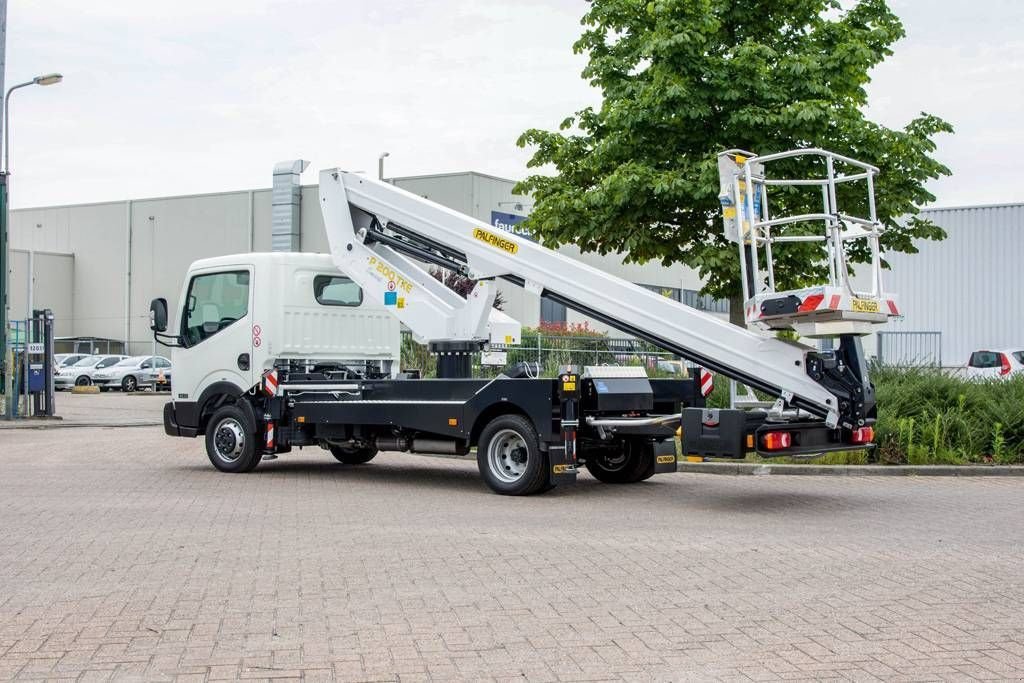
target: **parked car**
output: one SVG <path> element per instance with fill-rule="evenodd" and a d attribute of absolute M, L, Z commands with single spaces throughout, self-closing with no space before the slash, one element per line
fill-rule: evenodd
<path fill-rule="evenodd" d="M 59 369 L 54 377 L 54 389 L 68 389 L 74 386 L 91 386 L 94 373 L 116 364 L 124 359 L 124 355 L 90 355 L 69 366 Z"/>
<path fill-rule="evenodd" d="M 82 354 L 77 353 L 73 354 L 55 354 L 53 358 L 57 369 L 70 366 L 89 356 L 91 354 Z"/>
<path fill-rule="evenodd" d="M 998 351 L 980 350 L 972 353 L 967 365 L 966 374 L 969 379 L 983 379 L 1004 378 L 1024 371 L 1024 350 L 1018 349 L 1007 349 Z"/>
<path fill-rule="evenodd" d="M 155 391 L 171 391 L 171 363 L 165 358 L 157 356 L 153 366 L 143 377 L 140 385 L 148 385 Z"/>
<path fill-rule="evenodd" d="M 52 367 L 53 375 L 57 375 L 59 370 L 65 367 L 68 367 L 88 356 L 90 354 L 56 354 L 53 356 Z"/>
<path fill-rule="evenodd" d="M 170 361 L 164 357 L 156 356 L 137 356 L 127 358 L 114 365 L 94 373 L 92 380 L 94 384 L 100 387 L 101 391 L 113 388 L 119 388 L 128 393 L 136 391 L 143 382 L 144 377 L 159 364 L 170 368 Z"/>

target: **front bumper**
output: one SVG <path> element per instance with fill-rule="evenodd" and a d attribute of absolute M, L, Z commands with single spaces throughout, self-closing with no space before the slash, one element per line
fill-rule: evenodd
<path fill-rule="evenodd" d="M 181 425 L 177 413 L 174 402 L 168 402 L 164 405 L 163 416 L 165 433 L 170 436 L 195 438 L 198 433 L 198 428 L 194 426 Z"/>

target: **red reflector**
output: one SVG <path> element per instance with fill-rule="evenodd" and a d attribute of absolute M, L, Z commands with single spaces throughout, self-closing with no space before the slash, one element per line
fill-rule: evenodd
<path fill-rule="evenodd" d="M 792 443 L 792 435 L 788 432 L 769 432 L 761 435 L 761 442 L 763 450 L 778 450 L 791 447 Z"/>
<path fill-rule="evenodd" d="M 874 432 L 873 427 L 867 426 L 868 427 L 863 427 L 853 430 L 851 437 L 851 443 L 856 444 L 863 444 L 872 442 L 874 439 Z"/>
<path fill-rule="evenodd" d="M 1005 353 L 1000 353 L 1001 369 L 1000 374 L 1003 376 L 1010 374 L 1011 370 L 1011 366 L 1008 358 Z"/>
<path fill-rule="evenodd" d="M 824 294 L 813 294 L 805 298 L 797 310 L 801 312 L 813 311 L 817 309 L 824 299 Z"/>

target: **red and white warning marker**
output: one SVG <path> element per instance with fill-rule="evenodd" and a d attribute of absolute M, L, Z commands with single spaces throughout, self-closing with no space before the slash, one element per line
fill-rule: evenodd
<path fill-rule="evenodd" d="M 265 448 L 271 452 L 276 449 L 274 421 L 270 420 L 266 422 Z"/>
<path fill-rule="evenodd" d="M 714 379 L 711 372 L 704 368 L 700 368 L 700 390 L 703 397 L 707 398 L 712 393 L 714 386 Z"/>
<path fill-rule="evenodd" d="M 267 370 L 263 375 L 262 388 L 263 393 L 269 396 L 276 396 L 278 391 L 279 383 L 278 373 L 276 369 Z"/>

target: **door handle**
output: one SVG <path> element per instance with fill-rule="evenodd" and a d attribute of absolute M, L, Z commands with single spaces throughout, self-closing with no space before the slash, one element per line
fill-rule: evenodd
<path fill-rule="evenodd" d="M 237 361 L 238 368 L 243 371 L 248 371 L 250 368 L 250 353 L 243 353 L 238 356 Z"/>

